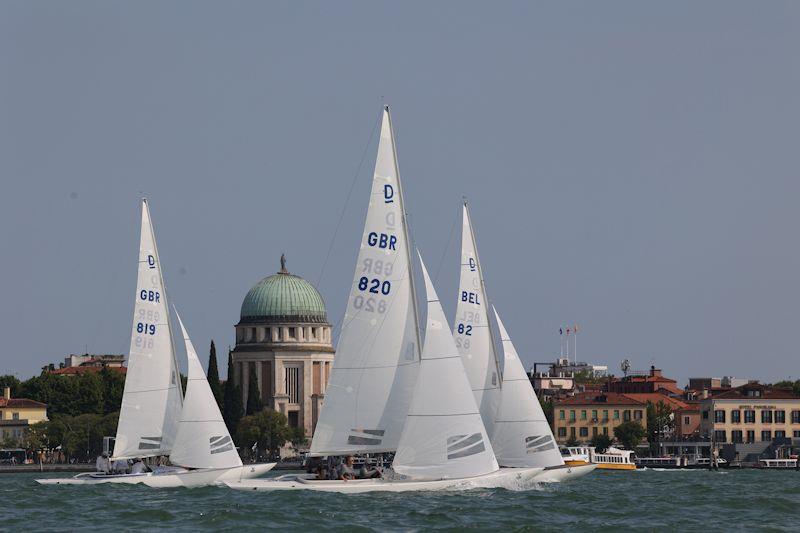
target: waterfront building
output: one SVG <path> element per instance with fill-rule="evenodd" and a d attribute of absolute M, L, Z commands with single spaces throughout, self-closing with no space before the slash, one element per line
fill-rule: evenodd
<path fill-rule="evenodd" d="M 241 388 L 244 406 L 250 393 L 260 394 L 263 405 L 286 415 L 290 426 L 303 428 L 307 437 L 311 438 L 322 407 L 334 356 L 331 334 L 331 326 L 328 322 L 323 298 L 311 283 L 289 272 L 282 255 L 280 271 L 261 280 L 250 289 L 241 306 L 240 321 L 235 325 L 236 345 L 231 352 L 233 361 L 233 376 L 228 376 Z M 255 374 L 259 391 L 249 391 L 250 375 Z"/>
<path fill-rule="evenodd" d="M 606 389 L 608 392 L 612 392 L 624 394 L 633 393 L 660 393 L 675 396 L 680 396 L 684 392 L 677 385 L 677 381 L 663 376 L 662 371 L 652 366 L 647 374 L 641 374 L 627 375 L 622 378 L 615 378 L 608 381 Z"/>
<path fill-rule="evenodd" d="M 125 355 L 105 354 L 87 354 L 78 355 L 71 354 L 64 358 L 64 362 L 59 364 L 57 369 L 54 364 L 45 365 L 42 369 L 43 373 L 48 373 L 58 375 L 76 375 L 88 373 L 97 373 L 103 368 L 109 368 L 124 373 L 128 370 L 124 367 Z"/>
<path fill-rule="evenodd" d="M 0 440 L 18 440 L 22 438 L 30 425 L 43 421 L 47 421 L 47 405 L 37 401 L 25 398 L 12 398 L 10 386 L 3 389 L 3 395 L 0 399 Z"/>
<path fill-rule="evenodd" d="M 576 376 L 581 376 L 592 379 L 600 378 L 606 376 L 608 372 L 608 367 L 604 365 L 597 365 L 584 362 L 573 362 L 566 358 L 562 357 L 551 363 L 535 363 L 529 374 L 529 378 L 534 389 L 541 398 L 550 397 L 562 397 L 571 395 L 582 390 L 582 386 L 576 384 Z M 547 367 L 546 371 L 539 371 L 539 367 Z"/>
<path fill-rule="evenodd" d="M 697 438 L 700 434 L 700 419 L 701 419 L 699 402 L 685 400 L 686 407 L 675 410 L 674 414 L 675 418 L 675 438 L 683 440 Z"/>
<path fill-rule="evenodd" d="M 702 435 L 712 439 L 718 446 L 725 443 L 770 443 L 777 438 L 800 439 L 800 397 L 788 389 L 778 389 L 752 382 L 700 400 L 701 425 L 700 430 Z"/>
<path fill-rule="evenodd" d="M 624 394 L 612 393 L 586 393 L 554 401 L 553 418 L 554 433 L 559 444 L 563 444 L 573 438 L 581 442 L 588 442 L 594 435 L 603 434 L 614 438 L 614 428 L 626 421 L 635 421 L 647 429 L 646 411 L 647 403 Z"/>

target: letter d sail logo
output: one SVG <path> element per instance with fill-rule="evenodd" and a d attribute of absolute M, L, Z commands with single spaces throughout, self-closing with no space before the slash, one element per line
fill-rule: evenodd
<path fill-rule="evenodd" d="M 389 184 L 385 184 L 384 187 L 384 193 L 385 203 L 393 203 L 394 193 L 393 187 Z"/>

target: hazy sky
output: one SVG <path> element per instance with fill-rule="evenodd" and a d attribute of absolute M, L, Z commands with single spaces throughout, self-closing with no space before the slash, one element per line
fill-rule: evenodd
<path fill-rule="evenodd" d="M 640 370 L 654 363 L 674 377 L 732 375 L 770 380 L 799 375 L 796 331 L 800 313 L 798 130 L 800 122 L 800 3 L 737 1 L 713 2 L 165 2 L 0 2 L 0 232 L 2 293 L 0 371 L 26 378 L 70 353 L 95 352 L 127 353 L 135 287 L 140 195 L 149 196 L 168 290 L 201 353 L 213 337 L 224 359 L 244 295 L 256 281 L 279 270 L 279 255 L 286 252 L 289 270 L 316 282 L 365 147 L 366 156 L 319 286 L 334 324 L 341 320 L 364 218 L 377 141 L 369 137 L 383 101 L 392 105 L 401 169 L 414 237 L 433 274 L 450 318 L 454 312 L 458 271 L 458 228 L 449 240 L 462 195 L 468 196 L 489 292 L 525 362 L 549 360 L 558 354 L 560 324 L 580 323 L 579 358 L 617 368 L 624 357 Z"/>

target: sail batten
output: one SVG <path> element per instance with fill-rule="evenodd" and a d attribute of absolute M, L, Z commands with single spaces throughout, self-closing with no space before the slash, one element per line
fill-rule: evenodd
<path fill-rule="evenodd" d="M 341 332 L 322 410 L 314 432 L 311 449 L 312 455 L 338 455 L 356 453 L 377 453 L 396 450 L 416 379 L 419 358 L 420 344 L 410 253 L 410 246 L 391 120 L 387 106 L 383 111 L 378 150 L 364 229 Z"/>
<path fill-rule="evenodd" d="M 500 397 L 500 402 L 492 441 L 499 464 L 508 467 L 551 467 L 564 465 L 564 461 L 560 453 L 552 431 L 513 344 L 496 309 L 492 307 L 494 312 L 501 338 L 504 356 L 504 377 Z"/>
<path fill-rule="evenodd" d="M 181 387 L 169 320 L 168 304 L 152 222 L 147 201 L 143 199 L 139 253 L 137 261 L 138 275 L 128 364 L 113 455 L 115 459 L 169 455 L 174 441 L 183 401 Z"/>
<path fill-rule="evenodd" d="M 500 370 L 492 331 L 489 323 L 488 302 L 481 266 L 467 204 L 464 203 L 462 213 L 462 231 L 461 266 L 456 316 L 453 326 L 453 335 L 460 354 L 476 401 L 489 434 L 493 436 L 493 427 L 499 403 L 501 380 Z"/>

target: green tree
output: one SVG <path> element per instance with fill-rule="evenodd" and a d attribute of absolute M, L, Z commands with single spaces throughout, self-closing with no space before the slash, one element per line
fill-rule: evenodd
<path fill-rule="evenodd" d="M 790 380 L 784 380 L 776 383 L 771 386 L 775 388 L 791 389 L 795 395 L 800 395 L 800 379 L 793 382 Z"/>
<path fill-rule="evenodd" d="M 74 416 L 87 413 L 95 413 L 99 414 L 104 412 L 103 385 L 99 374 L 86 374 L 69 376 L 46 373 L 27 380 L 20 385 L 19 397 L 24 397 L 48 404 L 48 416 L 63 414 Z"/>
<path fill-rule="evenodd" d="M 237 440 L 242 447 L 250 447 L 255 443 L 259 449 L 268 450 L 271 455 L 287 442 L 298 436 L 289 426 L 285 415 L 270 409 L 265 409 L 253 415 L 243 417 L 239 423 L 237 434 Z"/>
<path fill-rule="evenodd" d="M 596 453 L 603 453 L 610 447 L 612 443 L 612 439 L 608 435 L 602 434 L 597 434 L 592 437 L 590 443 L 595 449 Z"/>
<path fill-rule="evenodd" d="M 579 445 L 580 444 L 576 437 L 574 436 L 570 436 L 570 438 L 566 441 L 565 446 L 570 447 L 574 447 Z"/>
<path fill-rule="evenodd" d="M 223 390 L 219 378 L 217 358 L 215 344 L 213 340 L 211 340 L 207 375 L 207 380 L 217 403 L 221 410 L 223 403 Z"/>
<path fill-rule="evenodd" d="M 651 447 L 651 452 L 654 454 L 658 453 L 657 444 L 661 440 L 661 436 L 672 432 L 675 426 L 675 422 L 672 407 L 661 400 L 656 404 L 648 400 L 646 409 L 647 415 L 647 437 Z"/>
<path fill-rule="evenodd" d="M 246 409 L 246 415 L 253 415 L 263 410 L 263 404 L 256 374 L 252 370 L 249 374 L 248 391 Z"/>
<path fill-rule="evenodd" d="M 30 439 L 27 445 L 33 449 L 44 446 L 54 448 L 60 445 L 67 458 L 73 457 L 83 460 L 91 460 L 102 452 L 103 444 L 103 437 L 115 435 L 119 415 L 118 411 L 104 415 L 89 413 L 76 416 L 64 415 L 54 415 L 51 420 L 33 425 L 30 429 Z"/>
<path fill-rule="evenodd" d="M 224 389 L 223 418 L 229 431 L 232 435 L 236 435 L 238 424 L 243 415 L 243 408 L 242 395 L 240 387 L 236 386 L 234 380 L 234 367 L 231 353 L 229 353 L 228 361 L 227 378 Z"/>
<path fill-rule="evenodd" d="M 106 414 L 112 413 L 120 410 L 122 398 L 124 390 L 125 374 L 117 370 L 113 370 L 108 367 L 104 367 L 99 374 L 103 388 L 103 413 Z"/>
<path fill-rule="evenodd" d="M 12 375 L 2 375 L 0 378 L 0 392 L 6 387 L 10 387 L 12 397 L 18 397 L 18 393 L 21 383 L 19 379 Z"/>
<path fill-rule="evenodd" d="M 635 421 L 627 421 L 614 428 L 614 433 L 617 440 L 627 449 L 634 450 L 646 435 L 646 431 L 642 425 Z"/>

